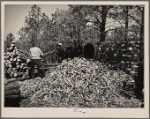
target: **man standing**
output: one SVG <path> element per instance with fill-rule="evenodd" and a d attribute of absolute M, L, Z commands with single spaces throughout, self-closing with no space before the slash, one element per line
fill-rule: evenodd
<path fill-rule="evenodd" d="M 144 87 L 144 64 L 142 60 L 139 64 L 138 70 L 138 74 L 139 75 L 135 76 L 135 94 L 137 98 L 142 99 L 144 98 L 144 93 L 143 95 Z"/>
<path fill-rule="evenodd" d="M 64 57 L 64 52 L 62 48 L 62 43 L 57 43 L 56 50 L 58 57 L 58 63 L 61 63 Z"/>
<path fill-rule="evenodd" d="M 93 59 L 94 57 L 94 55 L 95 49 L 93 45 L 89 43 L 88 43 L 84 46 L 83 57 L 89 59 Z"/>
<path fill-rule="evenodd" d="M 29 51 L 29 54 L 31 58 L 31 60 L 28 64 L 29 68 L 30 66 L 29 73 L 30 78 L 34 78 L 34 72 L 35 66 L 37 66 L 38 74 L 40 77 L 44 77 L 45 75 L 44 71 L 41 69 L 40 68 L 44 66 L 43 57 L 44 56 L 40 48 L 36 46 L 34 45 L 36 44 L 32 44 L 32 46 Z"/>

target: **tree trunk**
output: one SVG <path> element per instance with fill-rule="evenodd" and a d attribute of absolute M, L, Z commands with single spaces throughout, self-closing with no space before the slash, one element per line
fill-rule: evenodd
<path fill-rule="evenodd" d="M 128 6 L 125 6 L 125 41 L 127 41 L 128 37 L 128 13 L 129 9 Z"/>
<path fill-rule="evenodd" d="M 140 40 L 143 41 L 144 39 L 144 7 L 142 13 L 142 18 L 140 31 Z"/>
<path fill-rule="evenodd" d="M 144 53 L 143 54 L 144 50 L 143 52 L 144 48 L 143 50 L 144 46 L 143 48 L 144 42 L 144 7 L 143 10 L 141 12 L 142 17 L 141 22 L 140 35 L 140 53 L 141 51 L 140 56 L 140 60 L 143 60 L 144 55 L 143 57 Z"/>
<path fill-rule="evenodd" d="M 105 36 L 106 38 L 105 32 L 105 28 L 107 15 L 108 10 L 107 6 L 102 6 L 102 20 L 100 26 L 100 42 L 105 41 Z"/>
<path fill-rule="evenodd" d="M 80 27 L 78 25 L 78 32 L 77 30 L 78 37 L 78 41 L 80 41 Z"/>

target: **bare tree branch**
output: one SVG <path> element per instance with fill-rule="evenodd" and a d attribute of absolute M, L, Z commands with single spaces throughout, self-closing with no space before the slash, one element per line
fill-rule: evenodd
<path fill-rule="evenodd" d="M 107 22 L 107 24 L 115 22 L 118 22 L 122 28 L 123 28 L 123 27 L 122 23 L 118 20 L 118 21 Z M 107 29 L 109 27 L 111 26 L 109 26 L 104 28 Z"/>
<path fill-rule="evenodd" d="M 97 22 L 89 20 L 84 20 L 86 23 L 89 22 L 96 24 L 97 24 Z"/>
<path fill-rule="evenodd" d="M 100 29 L 96 27 L 92 26 L 87 26 L 93 28 L 98 31 L 100 32 Z"/>
<path fill-rule="evenodd" d="M 102 24 L 99 19 L 98 19 L 96 15 L 95 16 L 97 23 L 99 23 L 101 25 Z"/>
<path fill-rule="evenodd" d="M 142 12 L 143 12 L 144 8 L 145 7 L 136 6 L 136 9 L 137 7 L 139 11 Z M 142 7 L 142 11 L 141 9 Z"/>
<path fill-rule="evenodd" d="M 96 10 L 100 13 L 101 16 L 101 11 L 98 6 L 97 8 L 96 6 Z"/>
<path fill-rule="evenodd" d="M 108 31 L 112 31 L 120 29 L 121 28 L 115 28 L 113 29 L 109 29 L 106 31 L 104 32 L 107 33 Z"/>
<path fill-rule="evenodd" d="M 134 17 L 132 15 L 128 14 L 129 18 L 130 17 L 135 21 L 136 21 L 137 24 L 141 26 L 142 24 L 138 21 L 140 20 L 138 20 Z"/>

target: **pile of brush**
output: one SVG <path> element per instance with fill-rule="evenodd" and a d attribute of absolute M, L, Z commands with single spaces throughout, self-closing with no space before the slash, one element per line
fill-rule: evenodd
<path fill-rule="evenodd" d="M 79 107 L 77 108 L 85 107 L 94 108 L 117 107 L 140 107 L 142 103 L 140 100 L 136 99 L 133 92 L 134 86 L 134 81 L 131 76 L 122 71 L 118 70 L 112 70 L 109 68 L 104 64 L 95 62 L 91 60 L 89 60 L 82 58 L 75 58 L 69 61 L 64 60 L 61 65 L 59 65 L 56 69 L 56 70 L 51 73 L 47 74 L 47 76 L 42 79 L 37 79 L 27 80 L 20 83 L 20 86 L 21 94 L 28 97 L 29 102 L 25 103 L 23 100 L 21 103 L 21 107 Z"/>

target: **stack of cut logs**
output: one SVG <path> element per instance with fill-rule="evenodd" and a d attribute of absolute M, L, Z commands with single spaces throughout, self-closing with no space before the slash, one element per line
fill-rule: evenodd
<path fill-rule="evenodd" d="M 18 51 L 16 47 L 15 46 L 15 42 L 13 41 L 10 46 L 11 47 L 7 48 L 7 52 L 4 54 L 4 58 L 5 62 L 4 61 L 5 71 L 5 78 L 7 79 L 11 78 L 15 78 L 23 76 L 26 71 L 27 68 L 26 63 L 26 59 L 21 58 L 21 56 Z"/>

